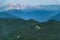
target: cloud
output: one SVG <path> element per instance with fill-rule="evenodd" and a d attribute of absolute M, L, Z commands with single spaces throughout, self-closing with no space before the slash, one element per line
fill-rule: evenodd
<path fill-rule="evenodd" d="M 60 5 L 60 1 L 58 0 L 7 0 L 7 2 L 5 3 L 14 2 L 21 4 L 32 5 Z"/>

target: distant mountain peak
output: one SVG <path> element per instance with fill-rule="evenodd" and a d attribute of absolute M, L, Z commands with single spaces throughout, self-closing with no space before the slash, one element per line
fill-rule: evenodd
<path fill-rule="evenodd" d="M 21 9 L 25 9 L 27 7 L 25 5 L 21 5 L 16 3 L 8 3 L 7 5 L 7 9 L 19 9 L 17 10 Z"/>
<path fill-rule="evenodd" d="M 5 8 L 9 10 L 10 9 L 14 9 L 19 10 L 29 8 L 40 8 L 39 5 L 27 5 L 15 3 L 7 3 L 6 5 L 7 7 Z"/>
<path fill-rule="evenodd" d="M 3 11 L 15 9 L 18 10 L 28 10 L 26 9 L 31 10 L 29 9 L 34 10 L 32 9 L 37 10 L 50 10 L 48 11 L 52 10 L 56 11 L 60 10 L 60 5 L 27 5 L 15 3 L 7 3 L 7 4 L 2 6 L 1 8 L 0 6 L 0 12 Z"/>

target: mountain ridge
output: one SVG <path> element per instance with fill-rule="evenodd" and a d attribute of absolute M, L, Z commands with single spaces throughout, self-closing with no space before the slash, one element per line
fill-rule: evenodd
<path fill-rule="evenodd" d="M 45 21 L 44 22 L 49 20 L 55 17 L 52 16 L 55 16 L 59 14 L 60 14 L 59 12 L 54 11 L 50 10 L 52 11 L 46 10 L 33 10 L 29 11 L 25 10 L 26 11 L 18 10 L 12 9 L 14 10 L 9 10 L 2 12 L 0 12 L 0 15 L 2 13 L 3 15 L 3 12 L 5 16 L 6 13 L 13 16 L 13 18 L 17 17 L 18 18 L 22 18 L 26 20 L 33 19 L 40 22 L 43 21 L 41 22 Z M 8 16 L 7 14 L 6 18 Z"/>
<path fill-rule="evenodd" d="M 34 6 L 30 5 L 26 5 L 24 6 L 25 5 L 15 4 L 5 4 L 7 5 L 2 5 L 4 6 L 0 7 L 0 11 L 11 10 L 12 9 L 23 10 L 30 9 L 34 9 L 47 10 L 57 10 L 55 11 L 60 10 L 60 5 L 38 5 Z M 21 8 L 22 5 L 24 7 Z M 19 6 L 16 6 L 17 5 Z M 10 9 L 10 7 L 11 7 L 11 8 Z"/>
<path fill-rule="evenodd" d="M 14 8 L 12 9 L 5 10 L 6 9 L 7 9 L 9 4 L 9 6 L 15 6 L 19 4 L 14 5 L 12 4 L 10 5 L 9 3 L 8 5 L 4 5 L 4 6 L 0 8 L 0 12 L 1 11 L 1 12 L 0 13 L 2 12 L 8 13 L 9 14 L 18 18 L 22 18 L 26 20 L 31 19 L 37 20 L 37 21 L 41 22 L 45 22 L 51 19 L 54 19 L 54 16 L 58 15 L 59 13 L 60 15 L 60 10 L 59 12 L 60 8 L 59 7 L 60 5 L 42 5 L 30 7 L 32 5 L 27 6 L 29 5 L 26 5 L 26 9 L 21 10 L 20 8 L 19 10 Z M 4 10 L 5 11 L 2 11 L 1 10 Z M 34 7 L 34 8 L 33 9 L 33 7 Z M 8 16 L 8 15 L 7 14 L 7 16 Z"/>
<path fill-rule="evenodd" d="M 0 40 L 11 40 L 9 39 L 13 40 L 17 39 L 15 40 L 21 40 L 21 39 L 24 40 L 29 40 L 27 39 L 32 40 L 30 39 L 35 40 L 36 39 L 40 40 L 40 36 L 41 38 L 41 40 L 48 40 L 48 38 L 52 40 L 56 38 L 56 36 L 59 37 L 58 34 L 59 36 L 59 32 L 60 28 L 59 30 L 60 26 L 60 22 L 55 21 L 53 20 L 49 20 L 49 21 L 45 23 L 41 23 L 34 20 L 31 21 L 31 19 L 27 21 L 28 20 L 20 19 L 6 19 L 2 18 L 2 20 L 0 17 L 0 29 L 1 27 L 0 32 Z M 15 37 L 19 36 L 17 35 L 21 35 L 21 37 L 19 37 L 19 39 Z M 39 30 L 37 27 L 37 26 L 40 28 Z M 56 29 L 57 29 L 57 30 L 56 31 Z M 47 36 L 47 34 L 48 34 L 48 35 Z M 55 36 L 54 37 L 54 35 L 55 35 Z M 43 38 L 43 36 L 44 36 L 44 37 Z M 22 38 L 23 38 L 24 39 L 22 39 Z"/>

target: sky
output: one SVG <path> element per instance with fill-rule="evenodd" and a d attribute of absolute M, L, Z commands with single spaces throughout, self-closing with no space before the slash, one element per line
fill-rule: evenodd
<path fill-rule="evenodd" d="M 27 5 L 60 5 L 60 0 L 0 0 L 0 5 L 6 4 L 11 2 L 16 3 Z"/>

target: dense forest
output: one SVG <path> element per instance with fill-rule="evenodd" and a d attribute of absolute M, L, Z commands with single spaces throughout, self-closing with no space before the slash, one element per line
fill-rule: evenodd
<path fill-rule="evenodd" d="M 59 34 L 60 36 L 60 22 L 53 20 L 49 20 L 48 22 L 42 23 L 39 22 L 32 19 L 29 20 L 19 19 L 10 18 L 12 19 L 3 18 L 0 18 L 0 40 L 60 40 L 59 36 L 60 38 Z"/>

